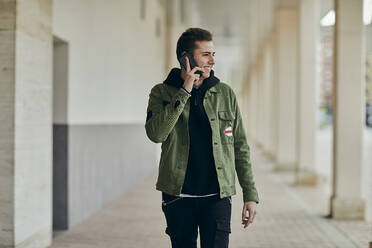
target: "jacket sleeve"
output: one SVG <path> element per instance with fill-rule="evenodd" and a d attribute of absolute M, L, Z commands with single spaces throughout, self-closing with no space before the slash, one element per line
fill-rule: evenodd
<path fill-rule="evenodd" d="M 182 88 L 180 88 L 172 98 L 170 102 L 167 102 L 162 99 L 161 88 L 164 87 L 161 83 L 152 88 L 151 92 L 150 92 L 147 110 L 147 115 L 145 127 L 146 133 L 150 140 L 156 143 L 160 143 L 165 141 L 171 131 L 174 127 L 180 115 L 181 114 L 188 99 L 191 95 Z"/>
<path fill-rule="evenodd" d="M 246 137 L 241 115 L 234 92 L 231 89 L 232 95 L 232 105 L 234 109 L 235 115 L 233 134 L 234 138 L 235 167 L 237 174 L 240 186 L 242 187 L 243 194 L 243 198 L 244 202 L 252 201 L 259 202 L 258 193 L 256 189 L 253 174 L 251 162 L 250 157 L 250 148 L 246 141 Z"/>

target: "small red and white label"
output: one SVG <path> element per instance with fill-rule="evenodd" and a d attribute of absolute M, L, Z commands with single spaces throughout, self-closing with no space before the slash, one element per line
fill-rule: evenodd
<path fill-rule="evenodd" d="M 232 136 L 232 127 L 230 126 L 231 127 L 227 127 L 224 131 L 225 135 L 228 136 Z"/>

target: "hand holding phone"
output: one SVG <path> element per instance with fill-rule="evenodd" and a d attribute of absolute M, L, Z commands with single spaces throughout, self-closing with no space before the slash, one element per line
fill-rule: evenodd
<path fill-rule="evenodd" d="M 186 59 L 187 57 L 189 62 L 190 68 L 191 70 L 198 66 L 195 60 L 194 59 L 192 54 L 188 52 L 185 52 L 179 59 L 180 64 L 187 70 Z M 197 70 L 195 73 L 200 75 L 201 76 L 203 72 L 201 70 Z"/>
<path fill-rule="evenodd" d="M 191 92 L 194 85 L 200 78 L 200 74 L 196 73 L 198 69 L 202 74 L 202 70 L 201 68 L 196 66 L 192 69 L 191 68 L 188 55 L 185 58 L 185 63 L 186 73 L 184 82 L 183 87 L 184 88 L 189 92 Z"/>

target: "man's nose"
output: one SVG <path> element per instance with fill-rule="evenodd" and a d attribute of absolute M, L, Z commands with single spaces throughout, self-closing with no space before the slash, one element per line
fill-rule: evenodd
<path fill-rule="evenodd" d="M 215 63 L 215 59 L 212 55 L 209 60 L 209 64 L 214 65 Z"/>

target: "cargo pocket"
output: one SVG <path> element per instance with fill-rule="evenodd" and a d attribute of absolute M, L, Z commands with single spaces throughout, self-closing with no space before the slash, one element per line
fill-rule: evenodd
<path fill-rule="evenodd" d="M 231 233 L 231 231 L 230 222 L 227 220 L 216 220 L 216 230 L 222 232 Z"/>
<path fill-rule="evenodd" d="M 229 234 L 231 233 L 230 222 L 227 220 L 216 220 L 216 230 L 214 244 L 213 248 L 228 248 L 229 244 Z"/>
<path fill-rule="evenodd" d="M 176 216 L 178 211 L 177 206 L 177 202 L 178 202 L 183 198 L 179 197 L 170 195 L 163 193 L 162 196 L 162 210 L 165 216 L 167 225 L 165 232 L 167 234 L 172 238 L 174 238 L 177 236 L 175 227 L 177 226 L 177 221 Z"/>

